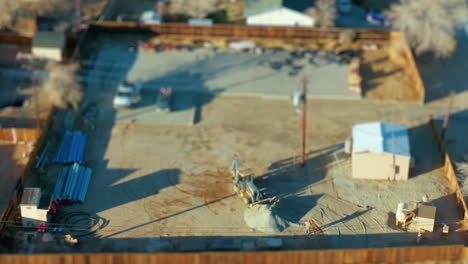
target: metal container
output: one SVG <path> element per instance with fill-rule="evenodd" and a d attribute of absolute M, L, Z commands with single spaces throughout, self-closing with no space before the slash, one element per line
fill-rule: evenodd
<path fill-rule="evenodd" d="M 408 204 L 404 202 L 400 202 L 398 205 L 396 213 L 396 220 L 399 221 L 405 221 L 408 209 Z"/>
<path fill-rule="evenodd" d="M 352 138 L 353 137 L 349 136 L 345 139 L 344 144 L 344 150 L 345 154 L 346 154 L 350 155 L 352 152 Z"/>

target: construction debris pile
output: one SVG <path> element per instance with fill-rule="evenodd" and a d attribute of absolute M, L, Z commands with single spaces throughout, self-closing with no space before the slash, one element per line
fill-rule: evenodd
<path fill-rule="evenodd" d="M 87 135 L 79 131 L 70 131 L 66 130 L 62 143 L 58 152 L 54 160 L 55 163 L 71 163 L 75 162 L 82 163 L 83 159 L 84 151 L 87 139 Z"/>
<path fill-rule="evenodd" d="M 266 205 L 260 204 L 254 206 L 251 208 L 246 208 L 244 215 L 244 220 L 248 226 L 259 231 L 264 233 L 271 234 L 282 232 L 284 230 L 289 227 L 289 223 L 285 220 L 278 216 L 278 215 L 273 208 L 272 205 Z"/>
<path fill-rule="evenodd" d="M 84 202 L 85 198 L 88 188 L 92 173 L 92 169 L 83 166 L 77 163 L 72 164 L 74 165 L 63 167 L 60 172 L 59 177 L 56 183 L 53 195 L 53 200 L 55 201 Z"/>

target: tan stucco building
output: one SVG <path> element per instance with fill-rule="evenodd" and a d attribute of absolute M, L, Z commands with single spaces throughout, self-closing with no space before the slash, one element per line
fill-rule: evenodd
<path fill-rule="evenodd" d="M 367 123 L 354 125 L 352 133 L 352 177 L 359 179 L 388 180 L 399 181 L 408 179 L 411 159 L 409 141 L 408 129 L 401 126 L 379 122 Z"/>

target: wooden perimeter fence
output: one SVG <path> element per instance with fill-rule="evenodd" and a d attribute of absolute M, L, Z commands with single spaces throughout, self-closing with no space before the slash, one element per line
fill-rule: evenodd
<path fill-rule="evenodd" d="M 29 128 L 0 128 L 0 141 L 3 141 L 11 143 L 26 142 L 35 142 L 39 137 L 41 133 L 41 131 L 37 129 Z"/>
<path fill-rule="evenodd" d="M 280 27 L 258 26 L 231 25 L 196 26 L 180 23 L 164 23 L 157 25 L 152 25 L 142 24 L 135 22 L 118 22 L 104 21 L 90 24 L 91 30 L 98 31 L 123 32 L 136 32 L 140 31 L 153 32 L 161 35 L 193 37 L 218 37 L 233 40 L 246 40 L 258 38 L 279 39 L 329 39 L 338 40 L 341 34 L 345 29 L 336 28 L 330 29 L 322 29 L 302 27 Z M 355 40 L 386 41 L 390 41 L 390 31 L 386 30 L 362 29 L 355 29 Z"/>
<path fill-rule="evenodd" d="M 90 263 L 111 264 L 117 263 L 122 264 L 134 264 L 161 263 L 168 264 L 201 263 L 205 264 L 218 263 L 232 264 L 243 263 L 261 263 L 265 264 L 286 263 L 290 264 L 311 263 L 317 264 L 328 263 L 340 264 L 341 263 L 388 263 L 413 262 L 434 261 L 432 262 L 462 261 L 466 259 L 466 249 L 461 245 L 455 245 L 453 246 L 423 247 L 401 248 L 334 250 L 285 251 L 275 252 L 228 252 L 206 253 L 182 253 L 140 254 L 54 254 L 32 255 L 0 255 L 0 263 L 17 264 L 21 263 L 48 264 L 68 263 L 69 264 L 86 264 Z"/>
<path fill-rule="evenodd" d="M 53 121 L 54 113 L 54 109 L 50 109 L 47 120 L 41 130 L 36 130 L 37 136 L 34 142 L 35 142 L 34 148 L 26 165 L 22 176 L 17 183 L 15 189 L 14 189 L 9 202 L 6 208 L 3 212 L 0 212 L 0 235 L 5 227 L 5 223 L 10 217 L 12 213 L 19 205 L 23 191 L 25 183 L 40 154 L 46 142 L 47 137 L 47 133 L 50 129 Z"/>
<path fill-rule="evenodd" d="M 29 48 L 32 44 L 32 42 L 33 34 L 21 34 L 6 32 L 0 32 L 0 43 L 15 44 L 23 46 L 28 46 Z"/>
<path fill-rule="evenodd" d="M 445 176 L 449 182 L 452 188 L 456 195 L 458 205 L 463 211 L 464 220 L 468 220 L 468 209 L 463 194 L 461 190 L 455 170 L 450 156 L 446 150 L 445 144 L 437 127 L 437 125 L 430 114 L 429 122 L 430 126 L 431 126 L 437 142 L 440 152 L 441 152 L 444 166 L 443 171 Z"/>

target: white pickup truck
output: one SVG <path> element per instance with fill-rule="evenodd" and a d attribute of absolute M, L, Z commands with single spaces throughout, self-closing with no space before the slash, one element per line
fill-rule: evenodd
<path fill-rule="evenodd" d="M 143 81 L 137 80 L 139 81 L 132 82 L 126 81 L 118 85 L 116 95 L 114 96 L 113 103 L 114 108 L 131 107 L 135 104 L 140 100 L 140 92 L 143 85 Z"/>

